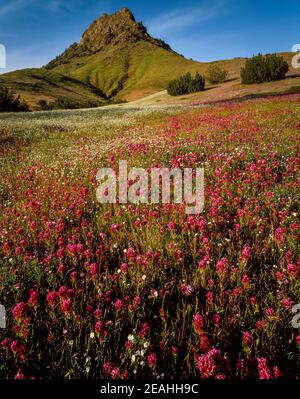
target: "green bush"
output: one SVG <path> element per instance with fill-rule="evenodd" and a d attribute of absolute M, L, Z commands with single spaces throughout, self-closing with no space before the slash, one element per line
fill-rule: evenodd
<path fill-rule="evenodd" d="M 224 83 L 228 76 L 228 71 L 221 69 L 218 65 L 214 64 L 211 64 L 208 68 L 207 72 L 206 73 L 206 77 L 209 82 L 209 83 L 214 84 Z"/>
<path fill-rule="evenodd" d="M 250 59 L 247 60 L 245 67 L 241 69 L 241 80 L 243 84 L 261 83 L 266 82 L 279 80 L 284 78 L 289 69 L 288 63 L 282 57 L 275 54 L 271 54 L 264 56 L 260 54 Z"/>
<path fill-rule="evenodd" d="M 177 79 L 175 79 L 169 82 L 167 87 L 167 91 L 169 95 L 176 96 L 201 91 L 203 91 L 205 87 L 205 79 L 197 72 L 195 76 L 193 78 L 192 76 L 189 72 L 184 75 L 181 76 Z"/>
<path fill-rule="evenodd" d="M 7 88 L 5 87 L 0 87 L 0 112 L 28 112 L 29 108 L 27 104 L 22 101 L 21 102 L 20 95 L 16 97 L 14 93 Z"/>

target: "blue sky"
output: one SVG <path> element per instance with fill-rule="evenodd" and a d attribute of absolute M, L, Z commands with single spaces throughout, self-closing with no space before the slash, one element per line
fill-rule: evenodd
<path fill-rule="evenodd" d="M 79 40 L 83 32 L 91 22 L 105 12 L 112 13 L 124 6 L 132 10 L 137 20 L 143 22 L 154 37 L 164 39 L 173 49 L 187 57 L 202 61 L 207 61 L 244 56 L 250 56 L 259 52 L 263 53 L 285 51 L 290 51 L 293 45 L 300 42 L 300 0 L 294 0 L 169 0 L 134 0 L 130 1 L 108 0 L 0 0 L 0 42 L 7 47 L 7 71 L 28 67 L 40 67 L 60 53 L 72 43 Z"/>

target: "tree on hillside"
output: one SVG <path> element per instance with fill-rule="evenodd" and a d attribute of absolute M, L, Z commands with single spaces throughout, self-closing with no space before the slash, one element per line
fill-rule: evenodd
<path fill-rule="evenodd" d="M 197 72 L 193 78 L 190 72 L 189 72 L 176 79 L 175 79 L 169 82 L 167 88 L 168 94 L 175 96 L 201 91 L 203 91 L 205 87 L 205 79 Z"/>
<path fill-rule="evenodd" d="M 211 64 L 208 68 L 207 72 L 206 73 L 206 77 L 209 82 L 209 83 L 214 84 L 224 83 L 228 76 L 228 71 L 221 69 L 218 65 L 214 64 Z"/>
<path fill-rule="evenodd" d="M 279 80 L 284 78 L 289 69 L 288 63 L 282 57 L 275 54 L 271 54 L 264 56 L 260 54 L 252 58 L 247 60 L 244 68 L 241 69 L 241 80 L 243 84 L 261 83 L 266 82 Z"/>
<path fill-rule="evenodd" d="M 7 88 L 5 87 L 0 87 L 0 112 L 28 112 L 29 108 L 27 104 L 22 101 L 21 102 L 20 95 L 16 97 L 14 93 Z"/>

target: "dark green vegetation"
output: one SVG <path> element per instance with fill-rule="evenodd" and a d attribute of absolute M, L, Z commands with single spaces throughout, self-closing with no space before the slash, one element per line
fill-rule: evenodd
<path fill-rule="evenodd" d="M 27 104 L 23 102 L 20 98 L 20 96 L 15 96 L 15 94 L 5 87 L 0 87 L 0 112 L 25 112 L 29 110 Z"/>
<path fill-rule="evenodd" d="M 264 56 L 260 54 L 250 59 L 247 60 L 245 67 L 241 71 L 241 79 L 243 84 L 247 84 L 260 83 L 274 81 L 279 80 L 284 78 L 289 69 L 289 65 L 282 57 L 275 54 L 271 54 Z"/>
<path fill-rule="evenodd" d="M 215 64 L 211 64 L 208 68 L 208 69 L 205 75 L 206 78 L 210 84 L 217 84 L 224 83 L 226 80 L 228 76 L 228 71 L 219 67 L 219 66 Z"/>
<path fill-rule="evenodd" d="M 196 92 L 203 91 L 205 87 L 205 79 L 197 72 L 193 78 L 191 74 L 191 73 L 188 72 L 177 79 L 170 81 L 167 87 L 168 94 L 175 96 L 187 94 Z"/>

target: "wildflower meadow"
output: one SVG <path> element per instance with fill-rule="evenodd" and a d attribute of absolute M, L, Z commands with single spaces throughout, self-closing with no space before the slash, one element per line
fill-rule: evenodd
<path fill-rule="evenodd" d="M 187 378 L 206 379 L 271 379 L 300 377 L 300 329 L 292 326 L 293 306 L 300 303 L 299 267 L 300 97 L 296 94 L 206 106 L 166 107 L 144 107 L 129 109 L 59 111 L 24 114 L 2 114 L 0 122 L 0 300 L 6 311 L 6 326 L 0 329 L 0 378 L 69 379 Z M 120 159 L 127 160 L 129 167 L 203 168 L 205 173 L 204 208 L 200 214 L 187 216 L 184 204 L 100 204 L 96 197 L 98 169 L 106 167 L 116 169 Z"/>

